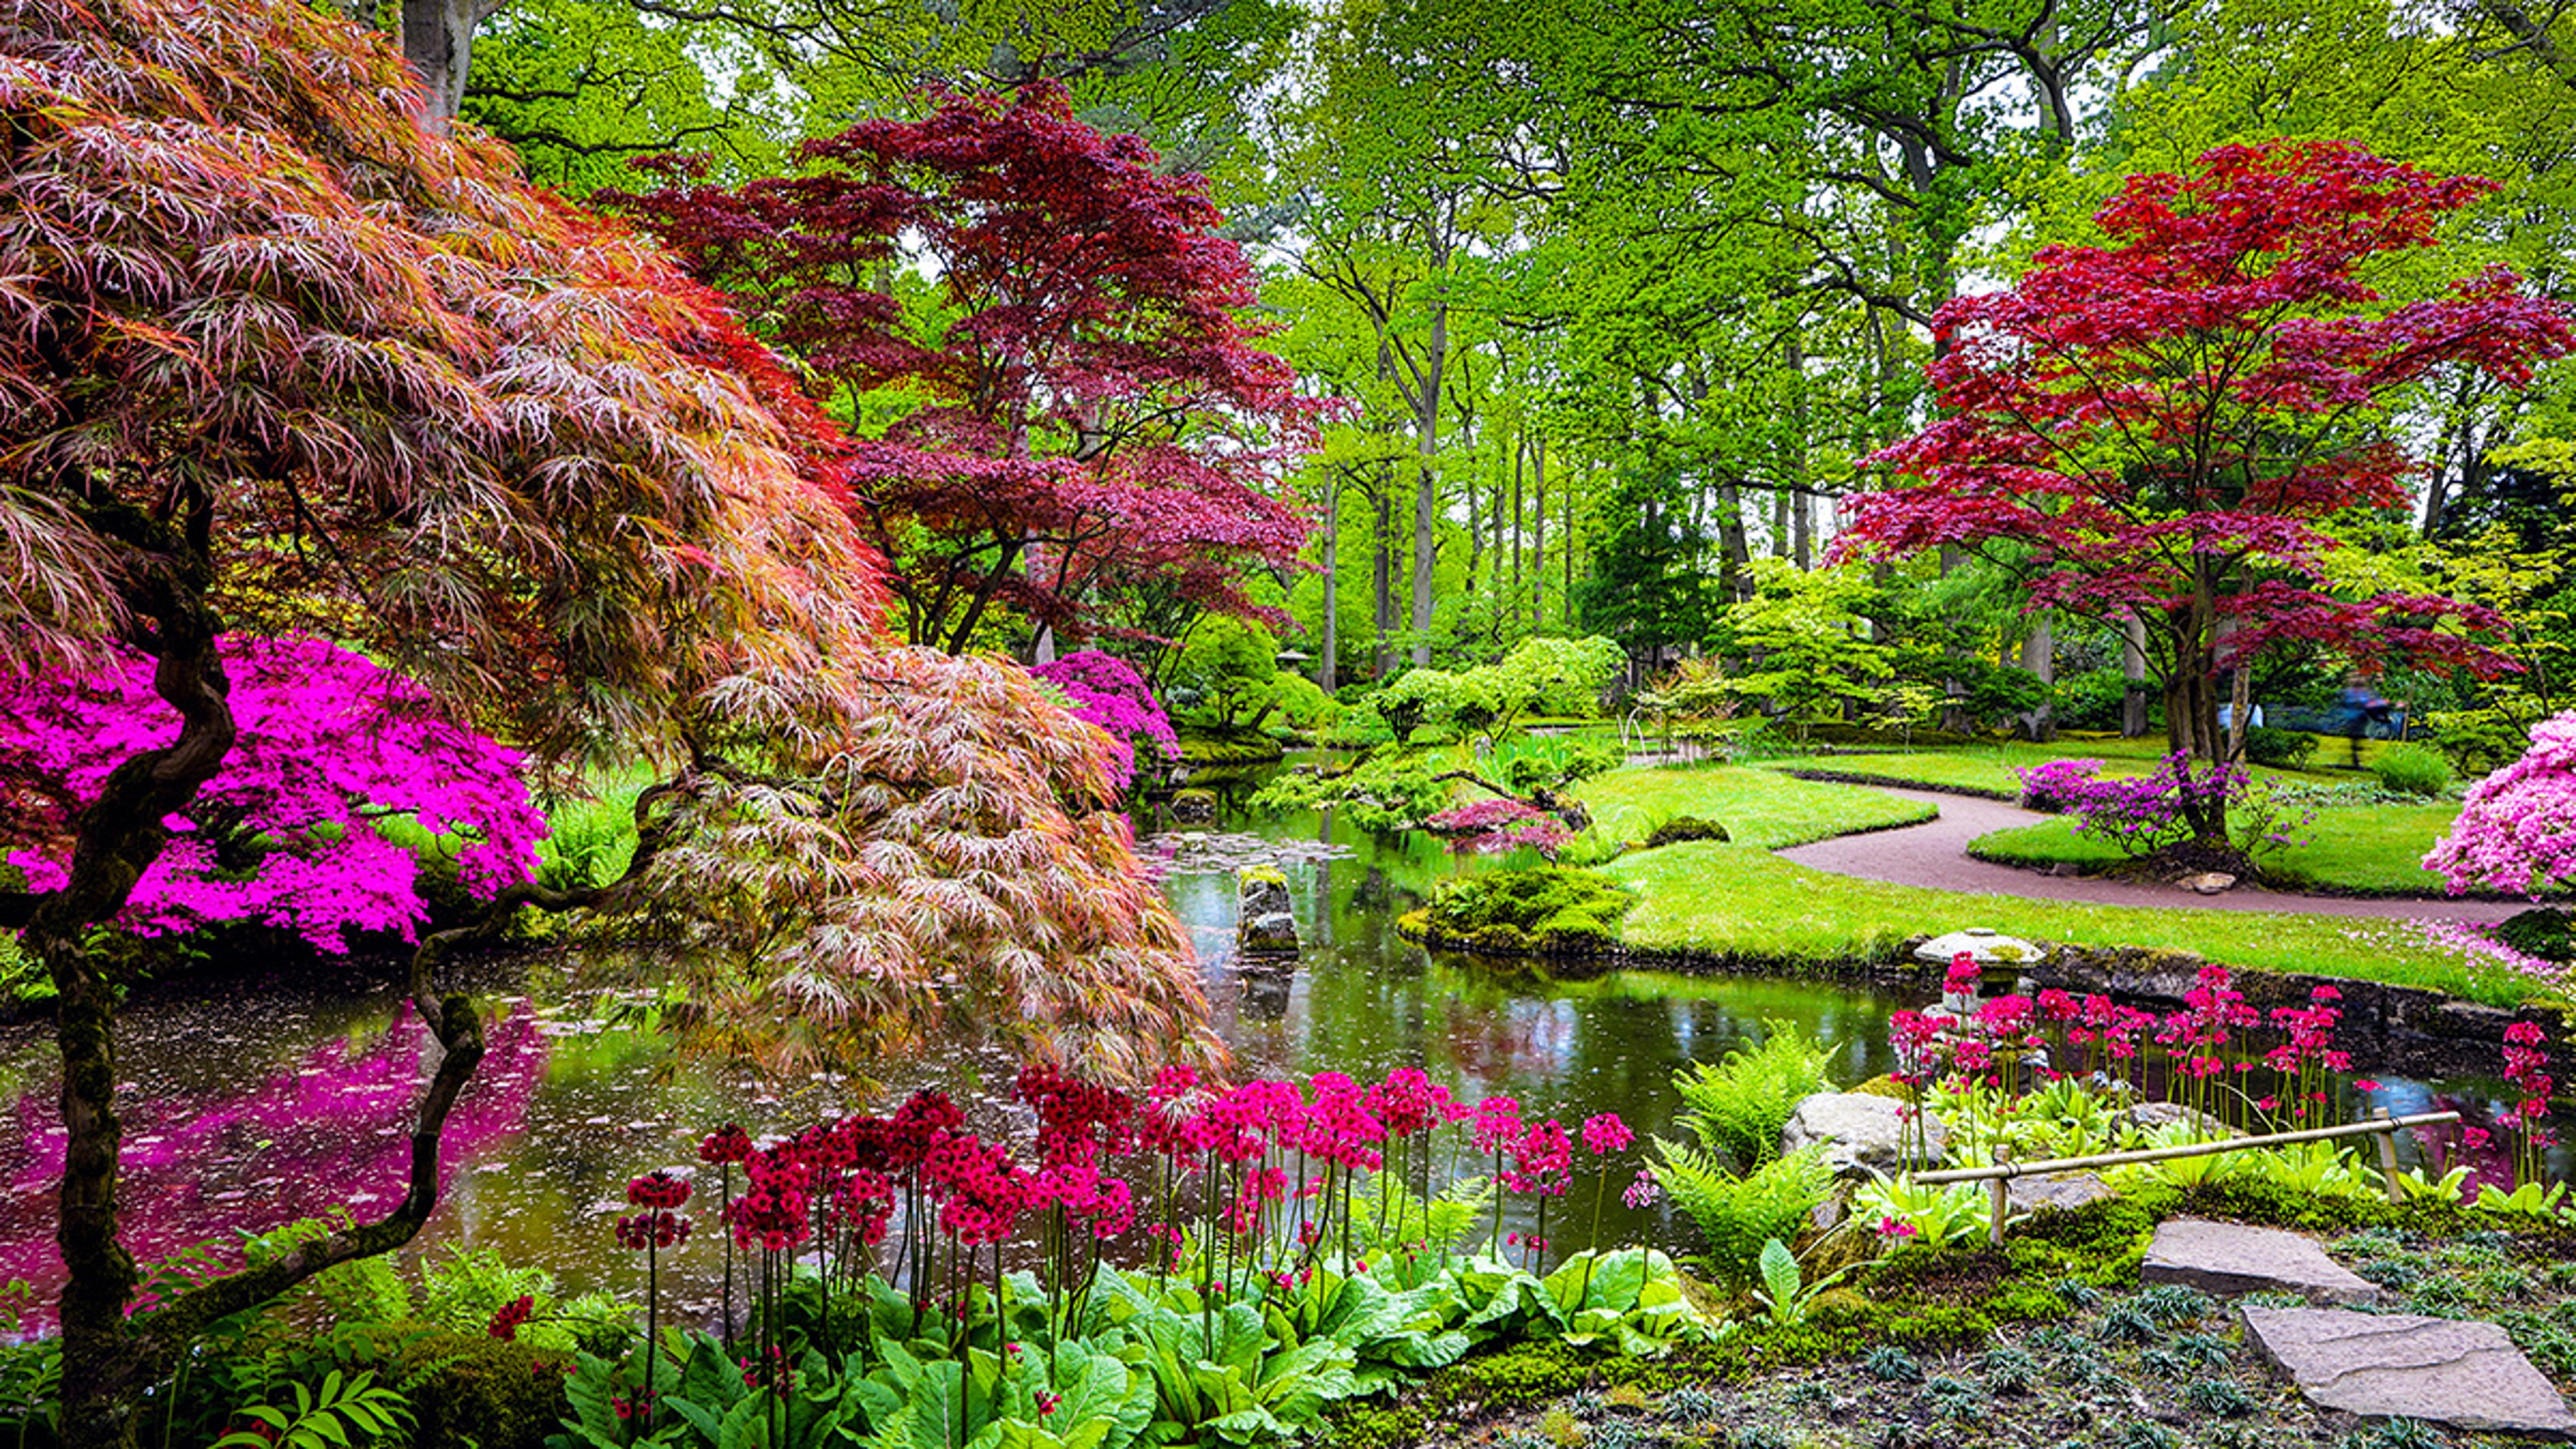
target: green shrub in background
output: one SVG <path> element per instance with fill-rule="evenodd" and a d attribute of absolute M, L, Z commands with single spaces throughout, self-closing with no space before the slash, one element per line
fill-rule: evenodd
<path fill-rule="evenodd" d="M 2251 764 L 2282 769 L 2304 769 L 2316 752 L 2317 737 L 2303 732 L 2256 725 L 2248 728 L 2245 737 L 2245 760 Z"/>
<path fill-rule="evenodd" d="M 1674 1085 L 1686 1108 L 1681 1120 L 1707 1150 L 1724 1155 L 1742 1173 L 1778 1157 L 1781 1133 L 1800 1101 L 1811 1095 L 1832 1090 L 1827 1067 L 1834 1054 L 1832 1047 L 1806 1039 L 1792 1022 L 1765 1021 L 1765 1037 L 1757 1046 L 1731 1048 L 1719 1063 L 1697 1063 L 1674 1073 Z"/>
<path fill-rule="evenodd" d="M 1709 840 L 1724 843 L 1732 839 L 1724 824 L 1696 816 L 1680 815 L 1663 821 L 1655 825 L 1643 843 L 1643 848 L 1652 849 L 1689 841 Z"/>
<path fill-rule="evenodd" d="M 2401 742 L 2383 750 L 2371 761 L 2371 769 L 2383 788 L 2399 793 L 2430 798 L 2438 797 L 2451 788 L 2454 778 L 2449 760 L 2439 751 L 2424 745 Z"/>

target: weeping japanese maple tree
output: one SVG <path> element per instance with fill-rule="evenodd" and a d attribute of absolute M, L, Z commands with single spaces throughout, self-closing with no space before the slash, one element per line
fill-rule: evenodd
<path fill-rule="evenodd" d="M 440 980 L 444 959 L 524 909 L 574 911 L 674 949 L 658 957 L 690 1040 L 779 1058 L 864 1056 L 962 1016 L 1045 1046 L 1070 1038 L 1113 1069 L 1189 1047 L 1203 1004 L 1178 926 L 1139 871 L 1112 796 L 1108 745 L 1015 667 L 884 644 L 879 563 L 849 522 L 835 431 L 709 294 L 642 242 L 528 188 L 500 147 L 425 131 L 414 81 L 383 40 L 299 0 L 24 0 L 0 18 L 0 103 L 13 137 L 0 169 L 11 203 L 0 254 L 0 640 L 12 759 L 45 761 L 0 791 L 0 838 L 17 870 L 0 910 L 56 986 L 66 1154 L 58 1202 L 66 1442 L 132 1442 L 139 1400 L 199 1330 L 333 1265 L 407 1242 L 438 1202 L 442 1130 L 484 1051 L 481 1012 Z M 301 764 L 335 789 L 268 789 L 258 809 L 453 814 L 480 842 L 473 918 L 420 936 L 406 993 L 439 1044 L 414 1115 L 398 1205 L 131 1311 L 138 1269 L 119 1239 L 116 1003 L 127 961 L 225 896 L 171 884 L 273 870 L 383 872 L 384 851 L 265 850 L 207 874 L 199 846 L 172 842 L 240 801 L 227 778 L 278 781 Z M 592 754 L 668 767 L 637 802 L 635 860 L 619 878 L 559 890 L 526 877 L 525 822 L 497 795 L 472 809 L 335 767 L 374 727 L 261 726 L 249 697 L 273 683 L 259 641 L 310 637 L 365 655 L 387 702 L 443 722 L 461 772 L 493 773 L 476 731 L 559 765 Z M 338 929 L 327 889 L 291 909 L 317 941 Z M 317 820 L 278 818 L 248 833 L 271 842 Z M 105 722 L 65 735 L 62 710 Z"/>
<path fill-rule="evenodd" d="M 2222 757 L 2217 676 L 2278 639 L 2319 642 L 2367 669 L 2405 658 L 2485 669 L 2499 662 L 2472 637 L 2499 621 L 2444 597 L 2335 588 L 2323 557 L 2339 545 L 2328 523 L 2344 510 L 2399 507 L 2410 468 L 2389 413 L 2398 393 L 2438 368 L 2474 367 L 2512 386 L 2571 346 L 2565 312 L 2491 268 L 2424 299 L 2390 304 L 2372 286 L 2376 265 L 2435 243 L 2442 219 L 2494 188 L 2479 177 L 2438 177 L 2342 143 L 2280 143 L 2213 150 L 2193 176 L 2136 175 L 2095 215 L 2106 245 L 2044 247 L 2016 287 L 1950 302 L 1934 318 L 1943 349 L 1929 368 L 1941 415 L 1922 432 L 1875 455 L 1897 478 L 1852 500 L 1845 546 L 1905 553 L 1944 546 L 1984 550 L 2025 579 L 2032 603 L 2119 625 L 2143 624 L 2147 662 L 2162 686 L 2170 746 L 2205 762 Z M 2196 841 L 2225 842 L 2224 797 L 2184 802 Z"/>
<path fill-rule="evenodd" d="M 961 653 L 1003 608 L 1060 631 L 1177 637 L 1198 611 L 1251 612 L 1240 586 L 1249 570 L 1293 568 L 1307 525 L 1274 494 L 1276 464 L 1306 437 L 1310 408 L 1293 393 L 1294 375 L 1237 315 L 1255 301 L 1252 272 L 1198 179 L 1163 176 L 1141 139 L 1103 134 L 1073 116 L 1062 86 L 1041 80 L 1008 95 L 951 95 L 922 121 L 868 120 L 799 148 L 806 173 L 728 188 L 687 184 L 620 200 L 702 279 L 732 297 L 751 327 L 807 369 L 813 390 L 859 425 L 848 456 L 857 517 L 892 566 L 889 578 L 910 640 Z M 665 160 L 659 169 L 683 181 L 704 172 L 699 161 Z"/>

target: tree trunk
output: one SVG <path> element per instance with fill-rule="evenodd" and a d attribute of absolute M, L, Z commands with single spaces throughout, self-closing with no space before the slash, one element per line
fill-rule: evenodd
<path fill-rule="evenodd" d="M 2047 617 L 2043 615 L 2036 619 L 2021 644 L 2020 665 L 2044 686 L 2054 685 L 2053 630 Z M 2046 742 L 2055 738 L 2052 702 L 2044 695 L 2026 717 L 2029 736 L 2035 741 Z"/>
<path fill-rule="evenodd" d="M 1392 577 L 1393 559 L 1391 543 L 1393 479 L 1389 465 L 1383 468 L 1379 486 L 1372 494 L 1375 511 L 1375 548 L 1373 581 L 1374 677 L 1383 680 L 1392 667 L 1391 632 L 1393 621 Z"/>
<path fill-rule="evenodd" d="M 1323 513 L 1322 573 L 1323 591 L 1320 643 L 1321 663 L 1318 680 L 1320 688 L 1329 695 L 1337 688 L 1338 626 L 1338 498 L 1340 474 L 1338 467 L 1327 469 Z"/>
<path fill-rule="evenodd" d="M 479 22 L 490 13 L 487 0 L 402 0 L 402 38 L 404 57 L 420 75 L 427 93 L 427 110 L 424 120 L 431 130 L 444 135 L 460 107 L 469 74 L 472 35 Z"/>
<path fill-rule="evenodd" d="M 1438 430 L 1447 339 L 1447 311 L 1445 301 L 1435 305 L 1417 406 L 1417 469 L 1412 557 L 1411 598 L 1412 659 L 1416 667 L 1428 667 L 1431 659 L 1438 481 L 1437 464 Z"/>
<path fill-rule="evenodd" d="M 1546 579 L 1546 507 L 1547 501 L 1545 441 L 1543 433 L 1532 438 L 1532 479 L 1534 503 L 1531 560 L 1531 618 L 1533 632 L 1544 629 L 1544 594 Z"/>
<path fill-rule="evenodd" d="M 2133 616 L 2124 621 L 2121 647 L 2122 669 L 2125 685 L 2123 697 L 2121 733 L 2124 738 L 2141 738 L 2148 734 L 2146 636 L 2146 629 L 2143 619 Z"/>

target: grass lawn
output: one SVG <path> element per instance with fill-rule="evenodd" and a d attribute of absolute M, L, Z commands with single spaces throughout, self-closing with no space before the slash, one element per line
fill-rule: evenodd
<path fill-rule="evenodd" d="M 2018 793 L 2019 779 L 2012 771 L 2063 758 L 2098 758 L 2105 762 L 2104 773 L 2115 777 L 2149 774 L 2166 755 L 2165 740 L 2157 736 L 2137 739 L 2062 740 L 2047 744 L 2013 741 L 1961 746 L 1930 746 L 1908 751 L 1822 755 L 1800 754 L 1760 762 L 1760 767 L 1782 771 L 1820 771 L 1932 788 L 1966 789 L 2010 796 Z M 2335 767 L 2293 771 L 2254 767 L 2256 777 L 2315 783 L 2344 783 L 2367 777 L 2341 767 L 2349 758 L 2349 742 L 2339 737 L 2321 737 L 2311 765 Z M 2363 760 L 2370 761 L 2387 742 L 2364 741 Z"/>
<path fill-rule="evenodd" d="M 2380 894 L 2441 894 L 2442 878 L 2420 866 L 2420 859 L 2458 815 L 2457 803 L 2337 807 L 2319 812 L 2305 844 L 2289 847 L 2265 860 L 2266 879 L 2273 884 Z M 2060 817 L 2028 826 L 1994 832 L 1973 841 L 1968 851 L 1977 858 L 2015 865 L 2043 865 L 2069 861 L 2089 868 L 2115 866 L 2125 859 L 2111 843 L 2076 832 L 2071 817 Z"/>
<path fill-rule="evenodd" d="M 2234 911 L 2137 909 L 1951 892 L 1862 880 L 1810 870 L 1751 845 L 1690 842 L 1625 857 L 1602 868 L 1639 894 L 1619 933 L 1631 946 L 1737 955 L 1789 963 L 1886 959 L 1906 937 L 1982 925 L 2027 938 L 2103 947 L 2126 946 L 2187 951 L 2233 967 L 2320 973 L 2433 989 L 2491 1004 L 2512 1005 L 2547 995 L 2550 988 L 2499 965 L 2438 947 L 2406 923 Z"/>
<path fill-rule="evenodd" d="M 1805 781 L 1768 769 L 1716 766 L 1673 768 L 1624 768 L 1585 781 L 1574 792 L 1593 813 L 1597 830 L 1609 838 L 1642 839 L 1658 824 L 1679 816 L 1693 816 L 1723 823 L 1735 842 L 1758 850 L 1781 849 L 1851 833 L 1930 820 L 1934 807 L 1896 798 L 1863 786 Z"/>

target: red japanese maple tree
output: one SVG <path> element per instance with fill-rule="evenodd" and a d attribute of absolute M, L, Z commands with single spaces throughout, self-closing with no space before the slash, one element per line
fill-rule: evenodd
<path fill-rule="evenodd" d="M 1946 347 L 1930 369 L 1942 416 L 1924 431 L 1874 456 L 1900 478 L 1853 501 L 1847 547 L 1903 553 L 1941 546 L 1988 548 L 2026 578 L 2032 603 L 2112 622 L 2143 621 L 2150 667 L 2162 684 L 2170 745 L 2205 760 L 2219 756 L 2217 674 L 2278 639 L 2321 641 L 2368 668 L 2395 656 L 2486 669 L 2499 663 L 2471 637 L 2497 621 L 2450 599 L 2388 592 L 2358 598 L 2331 588 L 2321 559 L 2339 543 L 2325 524 L 2340 511 L 2400 505 L 2410 464 L 2388 424 L 2392 394 L 2440 367 L 2474 367 L 2519 386 L 2535 362 L 2565 354 L 2572 340 L 2563 308 L 2522 293 L 2515 276 L 2490 268 L 2422 301 L 2388 304 L 2367 280 L 2372 262 L 2434 243 L 2440 219 L 2494 188 L 2479 177 L 2438 177 L 2339 143 L 2279 143 L 2212 150 L 2195 176 L 2136 175 L 2095 215 L 2109 245 L 2045 247 L 2015 288 L 1952 301 L 1934 319 Z M 2192 822 L 2198 840 L 2224 836 L 2224 810 Z"/>
<path fill-rule="evenodd" d="M 1138 137 L 1104 135 L 1074 117 L 1062 87 L 1043 81 L 1009 95 L 950 96 L 923 121 L 869 120 L 800 148 L 808 173 L 725 188 L 691 183 L 619 199 L 702 279 L 731 295 L 752 327 L 807 369 L 814 389 L 856 424 L 846 472 L 866 531 L 894 565 L 892 583 L 910 640 L 962 652 L 1001 606 L 1068 633 L 1143 633 L 1103 614 L 1105 598 L 1159 592 L 1197 608 L 1252 612 L 1238 587 L 1247 568 L 1292 566 L 1307 525 L 1263 486 L 1267 472 L 1304 434 L 1293 373 L 1237 314 L 1255 300 L 1252 273 L 1197 179 L 1164 177 Z M 684 182 L 704 175 L 702 162 L 666 159 L 659 169 Z"/>

